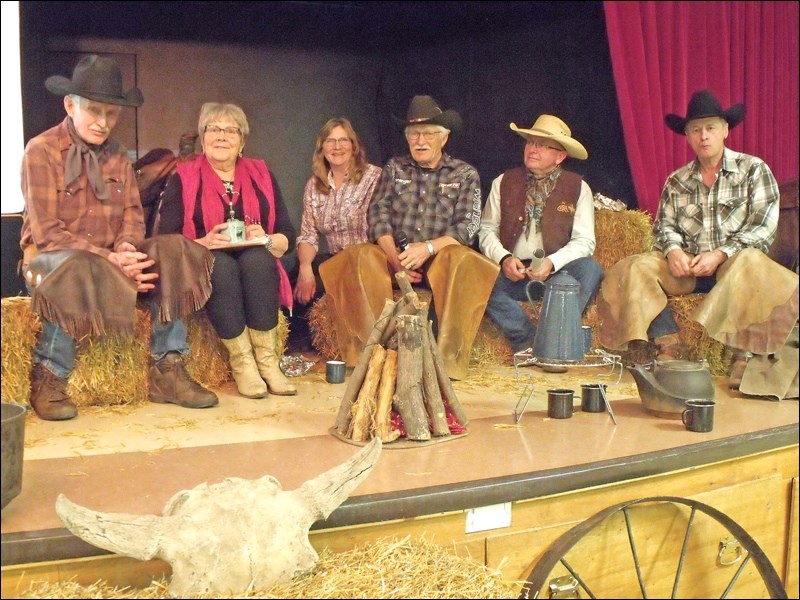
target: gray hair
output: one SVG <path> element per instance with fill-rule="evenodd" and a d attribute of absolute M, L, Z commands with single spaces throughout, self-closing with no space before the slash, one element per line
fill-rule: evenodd
<path fill-rule="evenodd" d="M 237 105 L 228 103 L 207 102 L 202 105 L 198 122 L 198 133 L 201 139 L 205 131 L 205 127 L 211 122 L 222 117 L 227 117 L 235 122 L 241 131 L 242 143 L 246 140 L 250 132 L 247 118 L 242 108 Z"/>

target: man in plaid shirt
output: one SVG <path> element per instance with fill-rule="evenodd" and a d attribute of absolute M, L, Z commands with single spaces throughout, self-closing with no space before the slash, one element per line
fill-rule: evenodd
<path fill-rule="evenodd" d="M 798 320 L 798 275 L 766 256 L 776 235 L 779 206 L 778 186 L 768 166 L 761 159 L 725 148 L 728 131 L 742 121 L 746 112 L 742 103 L 725 110 L 708 89 L 693 94 L 685 118 L 671 113 L 664 118 L 668 128 L 685 137 L 698 158 L 669 175 L 663 190 L 654 228 L 654 252 L 623 259 L 607 272 L 598 306 L 601 322 L 600 340 L 607 348 L 625 350 L 631 341 L 654 340 L 661 360 L 687 357 L 685 347 L 680 342 L 676 323 L 667 302 L 667 296 L 695 293 L 708 293 L 692 317 L 704 326 L 710 336 L 724 343 L 735 353 L 728 385 L 738 390 L 750 354 L 767 355 L 782 350 Z"/>
<path fill-rule="evenodd" d="M 210 293 L 213 256 L 203 247 L 178 235 L 145 238 L 145 225 L 136 178 L 124 147 L 110 136 L 123 107 L 140 106 L 144 99 L 138 87 L 123 92 L 121 71 L 114 60 L 93 54 L 78 61 L 71 79 L 55 74 L 44 82 L 49 92 L 62 97 L 67 115 L 61 123 L 28 141 L 22 165 L 22 188 L 25 204 L 20 244 L 23 254 L 22 268 L 31 294 L 31 309 L 44 322 L 32 359 L 30 405 L 42 420 L 64 420 L 76 417 L 78 408 L 68 395 L 68 379 L 75 366 L 77 341 L 87 335 L 133 334 L 137 297 L 143 294 L 151 308 L 150 352 L 154 362 L 149 371 L 149 399 L 156 403 L 173 403 L 188 408 L 204 408 L 218 404 L 217 395 L 198 384 L 187 372 L 182 357 L 188 353 L 187 331 L 183 319 L 204 305 Z"/>
<path fill-rule="evenodd" d="M 332 259 L 325 269 L 319 269 L 327 292 L 333 298 L 339 345 L 347 364 L 355 364 L 386 299 L 392 297 L 391 275 L 401 272 L 406 274 L 411 284 L 429 287 L 432 291 L 438 344 L 449 376 L 458 380 L 466 376 L 472 345 L 498 271 L 497 266 L 470 247 L 474 241 L 479 227 L 482 204 L 479 175 L 474 167 L 443 152 L 450 134 L 461 127 L 461 117 L 454 111 L 441 109 L 431 96 L 417 96 L 412 99 L 404 124 L 410 155 L 392 158 L 385 166 L 372 198 L 368 214 L 369 238 L 373 243 L 352 246 Z"/>

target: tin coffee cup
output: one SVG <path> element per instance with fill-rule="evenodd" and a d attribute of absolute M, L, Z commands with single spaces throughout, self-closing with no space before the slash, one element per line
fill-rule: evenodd
<path fill-rule="evenodd" d="M 230 243 L 242 242 L 246 240 L 245 225 L 243 221 L 239 220 L 227 220 L 227 227 L 222 231 L 230 237 Z"/>
<path fill-rule="evenodd" d="M 345 379 L 346 365 L 345 361 L 333 360 L 328 360 L 326 363 L 326 380 L 328 383 L 337 384 L 343 383 Z"/>
<path fill-rule="evenodd" d="M 574 390 L 568 389 L 551 389 L 547 391 L 548 395 L 548 417 L 556 419 L 567 419 L 572 417 L 573 412 Z"/>
<path fill-rule="evenodd" d="M 581 410 L 584 412 L 591 412 L 598 413 L 606 410 L 605 403 L 601 393 L 606 389 L 607 386 L 603 385 L 601 390 L 601 384 L 581 384 Z"/>
<path fill-rule="evenodd" d="M 715 401 L 710 400 L 687 400 L 685 403 L 686 408 L 682 413 L 682 420 L 687 430 L 698 432 L 709 432 L 713 430 Z"/>

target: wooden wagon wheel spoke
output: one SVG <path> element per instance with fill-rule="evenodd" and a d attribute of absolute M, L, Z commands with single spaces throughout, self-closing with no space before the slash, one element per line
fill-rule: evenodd
<path fill-rule="evenodd" d="M 702 535 L 703 528 L 697 533 L 698 520 L 699 516 L 708 517 L 702 522 L 711 524 L 716 532 L 722 527 L 736 540 L 743 550 L 744 556 L 719 598 L 727 598 L 750 563 L 754 564 L 766 592 L 770 598 L 787 598 L 787 593 L 774 567 L 762 549 L 750 534 L 726 514 L 704 503 L 689 499 L 671 496 L 654 496 L 621 503 L 605 509 L 575 526 L 555 540 L 534 566 L 523 587 L 519 598 L 538 598 L 550 580 L 555 566 L 560 565 L 570 573 L 574 586 L 570 593 L 577 594 L 581 588 L 591 599 L 596 597 L 597 590 L 590 590 L 589 584 L 596 585 L 591 577 L 581 576 L 580 571 L 585 566 L 571 558 L 567 563 L 566 556 L 580 541 L 591 536 L 596 531 L 605 535 L 603 542 L 608 545 L 607 537 L 615 535 L 615 530 L 609 520 L 616 515 L 622 514 L 639 590 L 643 599 L 648 597 L 648 575 L 656 580 L 658 576 L 650 564 L 643 563 L 634 537 L 635 529 L 630 509 L 640 505 L 688 507 L 689 513 L 672 585 L 672 598 L 678 597 L 679 585 L 687 564 L 686 560 L 690 547 L 690 541 Z M 644 552 L 656 561 L 663 561 L 660 546 L 657 551 Z M 667 534 L 674 528 L 674 517 L 664 524 Z M 554 585 L 550 597 L 567 597 L 558 593 L 558 585 Z M 738 560 L 729 563 L 715 562 L 717 568 L 730 566 Z M 647 527 L 659 527 L 659 522 L 647 522 Z M 725 583 L 719 581 L 720 575 L 716 575 L 717 583 Z"/>

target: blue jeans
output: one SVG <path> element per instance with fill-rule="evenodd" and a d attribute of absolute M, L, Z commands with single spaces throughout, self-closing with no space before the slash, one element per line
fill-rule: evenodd
<path fill-rule="evenodd" d="M 508 339 L 515 353 L 533 346 L 536 330 L 532 321 L 525 313 L 519 303 L 529 301 L 526 289 L 531 281 L 527 278 L 518 282 L 510 282 L 501 270 L 488 301 L 486 311 Z M 595 260 L 589 257 L 582 257 L 565 265 L 561 270 L 576 279 L 580 283 L 579 304 L 582 313 L 595 295 L 603 277 L 603 270 Z M 535 298 L 542 298 L 545 289 L 544 285 L 532 285 L 531 296 Z"/>
<path fill-rule="evenodd" d="M 63 379 L 67 378 L 74 369 L 76 352 L 76 340 L 63 329 L 52 323 L 45 321 L 43 325 L 43 329 L 34 352 L 33 363 L 41 363 L 56 376 Z M 189 350 L 186 327 L 183 320 L 176 320 L 165 323 L 158 322 L 158 308 L 154 305 L 150 305 L 152 329 L 150 341 L 150 350 L 152 358 L 157 361 L 164 357 L 168 352 L 178 352 L 183 355 L 187 354 Z"/>

